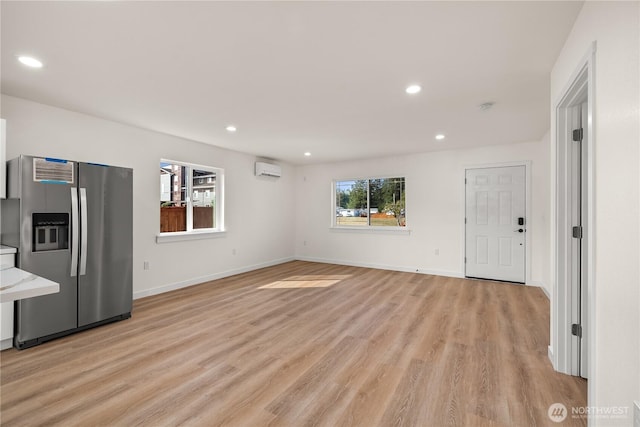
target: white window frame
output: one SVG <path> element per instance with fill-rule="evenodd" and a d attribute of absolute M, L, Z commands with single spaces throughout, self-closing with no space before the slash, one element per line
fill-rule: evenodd
<path fill-rule="evenodd" d="M 222 168 L 162 158 L 158 164 L 166 163 L 185 167 L 186 173 L 185 181 L 186 185 L 185 197 L 186 207 L 186 231 L 168 232 L 159 232 L 156 236 L 156 243 L 162 243 L 189 240 L 203 239 L 222 236 L 226 232 L 224 218 L 224 169 Z M 214 207 L 215 223 L 216 227 L 211 228 L 193 229 L 193 169 L 209 172 L 216 174 L 216 185 L 214 199 Z"/>
<path fill-rule="evenodd" d="M 333 179 L 331 185 L 331 213 L 332 211 L 330 229 L 334 231 L 363 232 L 402 233 L 409 234 L 411 230 L 405 217 L 405 226 L 380 226 L 362 225 L 358 226 L 338 225 L 336 213 L 338 207 L 336 198 L 337 182 L 367 180 L 367 195 L 368 223 L 370 223 L 370 195 L 369 182 L 372 180 L 396 178 L 403 178 L 405 181 L 405 201 L 407 196 L 407 177 L 403 174 L 396 174 L 394 175 L 378 175 L 369 177 L 347 178 Z"/>

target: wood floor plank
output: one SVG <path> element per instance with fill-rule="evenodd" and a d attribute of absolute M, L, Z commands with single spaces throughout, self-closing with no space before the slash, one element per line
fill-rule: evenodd
<path fill-rule="evenodd" d="M 549 302 L 540 289 L 510 284 L 306 262 L 295 261 L 133 301 L 133 318 L 63 338 L 21 352 L 13 349 L 0 352 L 0 422 L 1 426 L 46 425 L 77 426 L 391 426 L 477 426 L 550 425 L 546 410 L 554 402 L 564 403 L 567 407 L 586 406 L 586 380 L 555 373 L 546 357 L 549 338 Z M 570 419 L 566 425 L 586 425 L 585 419 Z"/>
<path fill-rule="evenodd" d="M 433 365 L 418 359 L 413 359 L 404 373 L 404 376 L 394 392 L 391 400 L 385 411 L 380 425 L 389 426 L 410 426 L 419 425 L 427 419 L 425 411 L 425 405 L 433 391 L 429 386 L 429 378 L 433 372 Z"/>
<path fill-rule="evenodd" d="M 392 365 L 386 364 L 378 364 L 368 370 L 368 374 L 365 381 L 358 389 L 353 398 L 345 409 L 341 413 L 335 425 L 344 427 L 351 426 L 363 426 L 361 427 L 380 425 L 380 421 L 384 414 L 386 408 L 391 400 L 397 387 L 402 378 L 404 371 Z"/>

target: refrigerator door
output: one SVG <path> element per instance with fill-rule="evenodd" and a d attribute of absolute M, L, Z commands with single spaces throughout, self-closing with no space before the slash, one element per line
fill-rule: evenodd
<path fill-rule="evenodd" d="M 15 303 L 15 332 L 14 341 L 17 347 L 28 341 L 76 328 L 77 324 L 76 310 L 77 304 L 77 279 L 71 270 L 72 262 L 71 256 L 72 224 L 78 219 L 72 217 L 72 195 L 77 184 L 54 179 L 44 179 L 34 172 L 34 157 L 24 156 L 9 163 L 8 173 L 12 180 L 21 182 L 17 187 L 20 199 L 20 219 L 21 227 L 17 267 L 60 284 L 60 292 L 53 294 L 20 300 Z M 66 217 L 69 222 L 68 226 L 59 225 Z M 60 249 L 55 246 L 59 243 L 66 248 Z M 37 159 L 40 163 L 49 161 L 44 159 Z"/>
<path fill-rule="evenodd" d="M 133 223 L 132 212 L 133 206 L 132 169 L 80 163 L 78 176 L 81 223 L 78 283 L 78 326 L 80 327 L 124 315 L 128 317 L 132 308 L 132 269 Z"/>

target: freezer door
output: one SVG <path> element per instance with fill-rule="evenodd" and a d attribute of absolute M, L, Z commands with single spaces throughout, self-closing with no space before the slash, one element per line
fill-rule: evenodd
<path fill-rule="evenodd" d="M 72 195 L 76 184 L 53 179 L 44 179 L 38 174 L 34 174 L 34 157 L 23 156 L 9 163 L 8 172 L 14 182 L 19 181 L 20 214 L 21 225 L 19 250 L 17 259 L 19 268 L 59 283 L 61 292 L 53 294 L 20 300 L 15 303 L 15 329 L 14 342 L 19 346 L 28 341 L 76 328 L 77 324 L 77 282 L 71 269 L 72 263 L 71 256 L 72 222 L 78 219 L 72 217 Z M 69 221 L 69 227 L 53 225 L 66 217 Z M 63 250 L 56 247 L 56 242 L 62 242 Z M 47 221 L 48 214 L 56 221 Z M 38 159 L 42 166 L 44 159 Z"/>
<path fill-rule="evenodd" d="M 133 204 L 132 169 L 80 163 L 78 177 L 81 224 L 78 285 L 78 326 L 80 327 L 130 313 L 132 306 L 132 272 L 133 220 L 132 216 Z"/>

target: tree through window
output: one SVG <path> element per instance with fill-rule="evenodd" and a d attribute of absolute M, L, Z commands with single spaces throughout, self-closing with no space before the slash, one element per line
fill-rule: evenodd
<path fill-rule="evenodd" d="M 406 225 L 405 186 L 405 177 L 395 177 L 393 178 L 382 178 L 335 181 L 335 225 L 339 226 L 388 227 L 386 226 L 402 227 Z"/>

